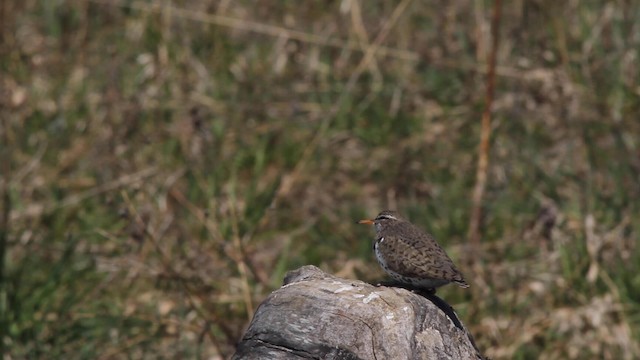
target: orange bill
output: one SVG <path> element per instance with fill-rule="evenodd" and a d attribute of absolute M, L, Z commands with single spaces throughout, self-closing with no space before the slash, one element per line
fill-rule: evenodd
<path fill-rule="evenodd" d="M 361 220 L 356 223 L 361 224 L 365 224 L 370 225 L 374 224 L 374 221 L 373 220 L 365 219 L 363 220 Z"/>

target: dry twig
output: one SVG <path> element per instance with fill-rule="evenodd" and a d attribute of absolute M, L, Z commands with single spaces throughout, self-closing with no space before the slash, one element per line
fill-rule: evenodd
<path fill-rule="evenodd" d="M 495 0 L 493 10 L 491 31 L 492 39 L 492 48 L 489 54 L 484 110 L 482 116 L 481 131 L 476 178 L 476 182 L 472 197 L 472 210 L 470 220 L 468 237 L 472 245 L 477 249 L 480 239 L 480 224 L 482 212 L 482 202 L 486 186 L 489 159 L 488 158 L 490 134 L 491 132 L 491 113 L 495 87 L 495 73 L 499 34 L 499 30 L 501 10 L 501 0 Z"/>

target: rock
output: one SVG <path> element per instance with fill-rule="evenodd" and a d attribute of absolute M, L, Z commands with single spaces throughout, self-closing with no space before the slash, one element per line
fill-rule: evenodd
<path fill-rule="evenodd" d="M 391 287 L 377 287 L 363 282 L 338 278 L 326 273 L 314 266 L 305 266 L 287 274 L 283 286 L 269 295 L 258 308 L 249 327 L 237 348 L 233 359 L 456 359 L 483 359 L 469 334 L 459 321 L 450 307 L 435 295 L 420 295 L 404 289 Z"/>

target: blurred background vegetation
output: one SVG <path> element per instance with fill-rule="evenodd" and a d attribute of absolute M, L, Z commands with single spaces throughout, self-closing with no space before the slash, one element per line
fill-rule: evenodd
<path fill-rule="evenodd" d="M 0 334 L 4 359 L 41 358 L 229 358 L 261 299 L 280 285 L 286 271 L 310 263 L 341 276 L 370 281 L 384 277 L 371 253 L 372 229 L 353 224 L 386 208 L 396 209 L 435 235 L 457 262 L 472 288 L 445 287 L 439 292 L 457 311 L 486 354 L 495 359 L 630 359 L 640 357 L 640 251 L 638 242 L 640 211 L 640 5 L 635 1 L 508 0 L 502 8 L 486 194 L 483 198 L 480 247 L 469 245 L 468 233 L 480 135 L 480 117 L 485 104 L 492 1 L 387 1 L 24 0 L 0 2 L 1 45 Z"/>

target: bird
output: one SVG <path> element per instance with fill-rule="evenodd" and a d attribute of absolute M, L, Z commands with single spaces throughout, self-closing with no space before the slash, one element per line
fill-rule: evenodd
<path fill-rule="evenodd" d="M 374 225 L 376 234 L 373 247 L 378 263 L 391 278 L 402 285 L 421 290 L 432 292 L 437 288 L 450 283 L 454 283 L 463 288 L 469 287 L 463 276 L 443 249 L 430 234 L 426 233 L 394 211 L 384 210 L 378 214 L 374 220 L 366 219 L 358 221 L 359 224 L 365 224 Z"/>

